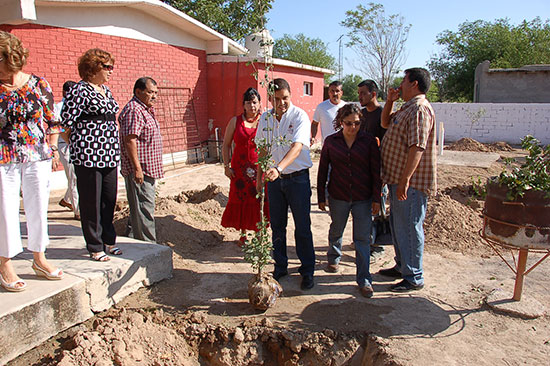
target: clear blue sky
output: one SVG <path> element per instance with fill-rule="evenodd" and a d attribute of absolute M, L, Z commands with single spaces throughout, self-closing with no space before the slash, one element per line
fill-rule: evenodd
<path fill-rule="evenodd" d="M 456 1 L 436 0 L 416 1 L 394 0 L 392 1 L 373 1 L 384 5 L 386 15 L 399 14 L 405 18 L 405 22 L 412 25 L 406 45 L 407 59 L 402 69 L 417 66 L 425 66 L 431 56 L 439 53 L 440 49 L 435 43 L 437 35 L 445 30 L 457 31 L 460 24 L 466 21 L 482 20 L 491 21 L 501 18 L 509 18 L 511 23 L 515 25 L 526 19 L 531 20 L 538 16 L 543 20 L 550 19 L 550 0 L 468 0 Z M 272 9 L 268 14 L 267 27 L 275 39 L 282 37 L 285 33 L 292 35 L 303 33 L 310 38 L 320 38 L 328 45 L 329 51 L 338 61 L 338 45 L 337 40 L 347 30 L 339 24 L 345 17 L 345 12 L 356 8 L 359 3 L 367 6 L 370 1 L 348 0 L 275 0 Z M 343 75 L 360 73 L 351 67 L 355 55 L 354 50 L 344 47 Z"/>

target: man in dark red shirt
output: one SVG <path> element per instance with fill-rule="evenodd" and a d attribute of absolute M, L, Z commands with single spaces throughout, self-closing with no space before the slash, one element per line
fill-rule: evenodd
<path fill-rule="evenodd" d="M 120 131 L 123 145 L 121 156 L 121 172 L 125 179 L 127 195 L 130 211 L 127 230 L 127 235 L 139 240 L 156 242 L 156 235 L 154 218 L 155 200 L 155 180 L 163 177 L 162 154 L 162 140 L 159 125 L 154 116 L 153 104 L 158 92 L 157 84 L 151 77 L 142 77 L 135 82 L 134 89 L 134 96 L 123 109 L 119 117 Z"/>

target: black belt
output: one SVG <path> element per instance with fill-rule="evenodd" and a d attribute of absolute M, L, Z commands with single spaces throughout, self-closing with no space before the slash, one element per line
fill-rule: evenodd
<path fill-rule="evenodd" d="M 103 114 L 92 114 L 82 113 L 78 118 L 78 120 L 85 120 L 90 121 L 95 120 L 112 121 L 116 121 L 116 115 L 111 113 Z"/>
<path fill-rule="evenodd" d="M 283 179 L 287 179 L 310 173 L 308 168 L 305 169 L 301 170 L 292 173 L 286 174 L 280 174 L 280 178 Z"/>

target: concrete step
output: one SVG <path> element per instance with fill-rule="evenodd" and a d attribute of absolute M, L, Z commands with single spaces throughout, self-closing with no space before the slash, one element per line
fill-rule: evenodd
<path fill-rule="evenodd" d="M 172 277 L 172 250 L 167 247 L 123 237 L 117 237 L 117 245 L 124 253 L 120 256 L 111 256 L 110 262 L 97 262 L 90 260 L 80 228 L 52 220 L 49 225 L 50 243 L 46 253 L 48 259 L 65 271 L 65 277 L 59 281 L 50 281 L 36 276 L 32 269 L 32 253 L 25 251 L 13 259 L 15 270 L 27 283 L 27 289 L 19 293 L 9 293 L 0 287 L 0 365 L 4 364 L 64 330 L 88 319 L 96 313 L 107 309 L 139 288 Z M 22 234 L 26 231 L 23 221 Z"/>

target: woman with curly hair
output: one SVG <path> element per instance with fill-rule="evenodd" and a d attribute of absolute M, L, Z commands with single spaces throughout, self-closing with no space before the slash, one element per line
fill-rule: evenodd
<path fill-rule="evenodd" d="M 22 245 L 19 220 L 20 192 L 22 193 L 24 207 L 27 220 L 28 238 L 27 248 L 33 253 L 33 269 L 38 276 L 51 280 L 60 280 L 64 272 L 47 261 L 45 255 L 45 249 L 49 242 L 47 220 L 47 211 L 49 195 L 49 180 L 52 168 L 52 156 L 56 165 L 59 158 L 56 145 L 59 129 L 54 123 L 53 110 L 54 101 L 50 85 L 45 79 L 35 75 L 25 73 L 21 70 L 26 64 L 28 53 L 18 38 L 9 33 L 0 31 L 0 219 L 0 284 L 5 290 L 13 292 L 23 291 L 27 285 L 15 272 L 11 259 L 23 250 Z"/>
<path fill-rule="evenodd" d="M 115 116 L 119 110 L 119 106 L 108 87 L 104 84 L 110 80 L 114 67 L 115 59 L 109 52 L 95 48 L 85 52 L 78 60 L 78 71 L 82 80 L 72 87 L 66 96 L 61 115 L 63 126 L 70 131 L 70 160 L 74 165 L 77 182 L 82 230 L 91 259 L 102 262 L 110 260 L 106 253 L 117 255 L 122 254 L 121 250 L 115 246 L 116 234 L 113 223 L 113 218 L 117 192 L 117 168 L 120 159 L 119 134 Z"/>

